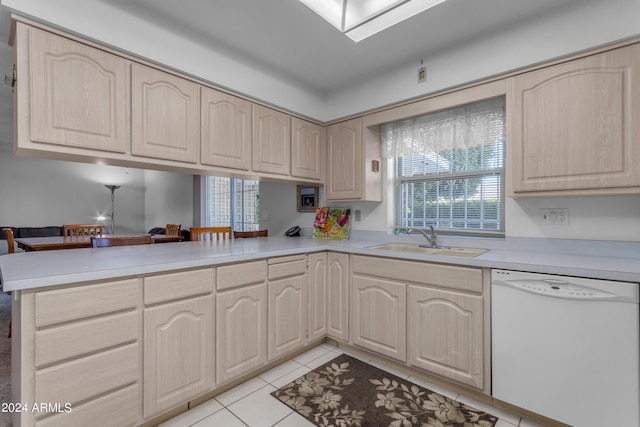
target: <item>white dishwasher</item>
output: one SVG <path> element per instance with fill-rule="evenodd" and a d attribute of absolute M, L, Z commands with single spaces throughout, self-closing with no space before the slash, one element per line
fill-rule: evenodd
<path fill-rule="evenodd" d="M 637 283 L 619 282 L 492 269 L 491 279 L 492 357 L 492 394 L 495 398 L 558 421 L 578 427 L 601 427 L 605 426 L 634 427 L 640 426 L 640 342 L 639 287 Z"/>

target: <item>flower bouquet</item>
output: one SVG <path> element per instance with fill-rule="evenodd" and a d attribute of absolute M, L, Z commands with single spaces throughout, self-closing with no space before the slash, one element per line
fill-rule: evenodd
<path fill-rule="evenodd" d="M 349 225 L 350 209 L 331 209 L 326 207 L 316 209 L 316 217 L 314 223 L 313 237 L 321 239 L 332 239 L 343 240 L 348 239 L 349 229 Z"/>

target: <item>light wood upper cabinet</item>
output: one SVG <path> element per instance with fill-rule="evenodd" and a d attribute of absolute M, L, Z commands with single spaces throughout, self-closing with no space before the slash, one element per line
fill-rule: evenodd
<path fill-rule="evenodd" d="M 327 292 L 327 335 L 332 338 L 345 342 L 349 342 L 349 319 L 350 287 L 349 255 L 344 253 L 330 252 L 327 255 L 327 271 L 328 275 Z"/>
<path fill-rule="evenodd" d="M 408 364 L 473 387 L 482 390 L 484 385 L 483 300 L 482 296 L 421 286 L 410 285 L 408 289 Z"/>
<path fill-rule="evenodd" d="M 292 126 L 291 157 L 291 175 L 297 177 L 312 179 L 321 180 L 323 176 L 326 154 L 325 145 L 325 137 L 324 128 L 320 126 L 292 116 L 291 128 Z"/>
<path fill-rule="evenodd" d="M 202 101 L 201 163 L 209 165 L 226 167 L 248 171 L 251 167 L 252 115 L 252 102 L 206 87 L 202 87 L 201 97 Z"/>
<path fill-rule="evenodd" d="M 575 195 L 640 192 L 640 59 L 640 45 L 631 45 L 528 72 L 514 77 L 512 104 L 508 116 L 512 126 L 507 165 L 510 171 L 510 195 Z"/>
<path fill-rule="evenodd" d="M 129 150 L 129 129 L 128 114 L 129 110 L 128 61 L 106 52 L 17 22 L 16 30 L 17 64 L 16 115 L 18 114 L 18 138 L 30 138 L 31 141 L 65 146 L 123 153 Z"/>
<path fill-rule="evenodd" d="M 327 128 L 327 170 L 325 190 L 325 200 L 382 201 L 381 143 L 379 131 L 379 127 L 363 127 L 363 118 L 357 118 L 332 125 Z"/>
<path fill-rule="evenodd" d="M 325 191 L 325 199 L 330 200 L 340 200 L 359 199 L 362 194 L 362 170 L 363 166 L 362 147 L 362 119 L 358 118 L 332 125 L 327 128 L 327 173 Z"/>
<path fill-rule="evenodd" d="M 132 154 L 149 157 L 195 163 L 199 162 L 200 124 L 200 86 L 193 82 L 153 68 L 134 63 L 132 67 L 131 98 Z"/>
<path fill-rule="evenodd" d="M 259 172 L 264 172 L 285 175 L 289 175 L 290 171 L 291 133 L 291 116 L 281 112 L 256 104 L 253 104 L 253 127 L 252 170 Z"/>

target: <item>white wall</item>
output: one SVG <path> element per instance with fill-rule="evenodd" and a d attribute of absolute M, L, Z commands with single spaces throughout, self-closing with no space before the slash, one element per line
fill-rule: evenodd
<path fill-rule="evenodd" d="M 505 28 L 498 28 L 494 34 L 476 39 L 424 58 L 424 64 L 427 68 L 427 82 L 422 84 L 416 83 L 417 61 L 400 65 L 385 74 L 381 74 L 357 84 L 334 90 L 327 96 L 326 105 L 332 119 L 403 101 L 522 68 L 640 34 L 640 0 L 574 0 L 534 19 Z"/>
<path fill-rule="evenodd" d="M 191 175 L 167 172 L 151 171 L 145 171 L 144 175 L 145 193 L 145 230 L 147 231 L 155 227 L 163 227 L 168 223 L 181 224 L 183 229 L 187 229 L 192 226 L 193 214 L 193 176 Z"/>
<path fill-rule="evenodd" d="M 523 237 L 604 240 L 633 241 L 640 241 L 640 195 L 626 196 L 578 197 L 536 198 L 505 198 L 505 234 L 509 237 Z M 393 201 L 392 188 L 389 184 L 389 178 L 385 176 L 383 186 L 389 192 L 383 195 L 383 203 L 363 202 L 337 203 L 324 201 L 321 193 L 321 203 L 324 206 L 352 208 L 351 230 L 388 231 L 393 223 L 391 208 Z M 569 220 L 567 225 L 550 224 L 543 221 L 541 209 L 549 208 L 569 208 Z M 295 217 L 292 213 L 288 213 L 287 222 L 292 224 L 297 220 L 311 225 L 314 218 Z M 360 210 L 361 222 L 356 222 L 353 214 L 355 210 Z M 383 172 L 389 170 L 383 160 Z M 295 185 L 292 190 L 287 190 L 287 194 L 295 193 Z M 290 203 L 295 205 L 295 195 Z"/>
<path fill-rule="evenodd" d="M 269 236 L 282 236 L 286 230 L 293 226 L 299 226 L 305 228 L 312 228 L 315 217 L 315 212 L 297 212 L 296 193 L 296 185 L 287 183 L 260 182 L 260 229 L 267 229 L 269 232 Z"/>
<path fill-rule="evenodd" d="M 192 216 L 192 176 L 119 167 L 41 159 L 15 157 L 10 151 L 0 150 L 0 226 L 45 226 L 75 223 L 98 224 L 97 216 L 111 212 L 111 194 L 104 184 L 122 185 L 115 193 L 116 233 L 142 233 L 155 226 L 164 226 L 170 219 L 189 227 Z M 110 230 L 110 219 L 102 223 Z"/>

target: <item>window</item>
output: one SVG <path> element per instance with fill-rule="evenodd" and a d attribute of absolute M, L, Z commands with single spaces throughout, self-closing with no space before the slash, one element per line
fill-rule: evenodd
<path fill-rule="evenodd" d="M 504 234 L 504 164 L 505 126 L 505 97 L 501 96 L 383 125 L 382 129 L 389 167 L 393 174 L 395 198 L 394 209 L 395 225 L 399 227 L 424 227 L 430 225 L 439 230 L 454 234 L 479 233 L 488 234 Z"/>
<path fill-rule="evenodd" d="M 206 221 L 209 226 L 231 226 L 233 230 L 240 231 L 253 231 L 259 229 L 259 181 L 219 177 L 208 177 L 206 181 L 207 183 L 207 206 Z"/>

